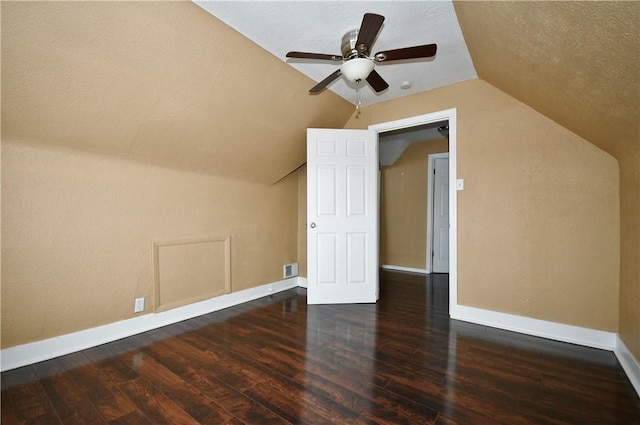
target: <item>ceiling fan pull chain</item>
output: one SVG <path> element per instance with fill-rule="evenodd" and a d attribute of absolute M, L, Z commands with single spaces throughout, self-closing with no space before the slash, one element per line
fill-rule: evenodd
<path fill-rule="evenodd" d="M 361 105 L 360 86 L 359 87 L 360 80 L 358 80 L 356 81 L 356 85 L 357 99 L 356 110 L 360 109 Z"/>

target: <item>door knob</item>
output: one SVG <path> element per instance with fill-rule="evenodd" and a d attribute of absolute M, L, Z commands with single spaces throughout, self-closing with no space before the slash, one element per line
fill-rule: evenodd
<path fill-rule="evenodd" d="M 311 222 L 310 225 L 311 228 L 315 228 L 316 226 L 317 225 L 313 222 Z"/>

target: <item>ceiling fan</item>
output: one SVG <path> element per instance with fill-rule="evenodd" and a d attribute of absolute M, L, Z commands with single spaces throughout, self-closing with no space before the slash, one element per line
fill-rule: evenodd
<path fill-rule="evenodd" d="M 369 56 L 372 45 L 385 20 L 384 16 L 371 13 L 365 13 L 360 28 L 350 31 L 343 36 L 341 47 L 342 55 L 337 55 L 291 51 L 286 54 L 287 58 L 326 60 L 333 61 L 344 61 L 341 67 L 308 91 L 312 93 L 317 93 L 321 91 L 332 82 L 343 75 L 349 80 L 359 84 L 362 80 L 366 80 L 376 92 L 381 92 L 389 87 L 388 83 L 374 70 L 375 63 L 383 64 L 388 62 L 400 60 L 433 57 L 438 49 L 436 44 L 422 45 L 378 52 L 374 56 Z"/>

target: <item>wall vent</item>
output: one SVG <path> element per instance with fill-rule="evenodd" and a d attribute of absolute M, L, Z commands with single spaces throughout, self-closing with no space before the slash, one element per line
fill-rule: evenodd
<path fill-rule="evenodd" d="M 298 263 L 291 263 L 289 264 L 285 264 L 283 267 L 283 271 L 284 279 L 290 278 L 293 277 L 298 276 Z"/>

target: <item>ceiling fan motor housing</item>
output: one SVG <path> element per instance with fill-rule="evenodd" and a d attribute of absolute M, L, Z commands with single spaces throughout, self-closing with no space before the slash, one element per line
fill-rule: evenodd
<path fill-rule="evenodd" d="M 342 39 L 341 50 L 343 58 L 347 60 L 359 57 L 367 57 L 369 52 L 368 51 L 368 47 L 364 45 L 356 46 L 356 43 L 358 38 L 359 30 L 355 29 L 346 33 Z"/>

